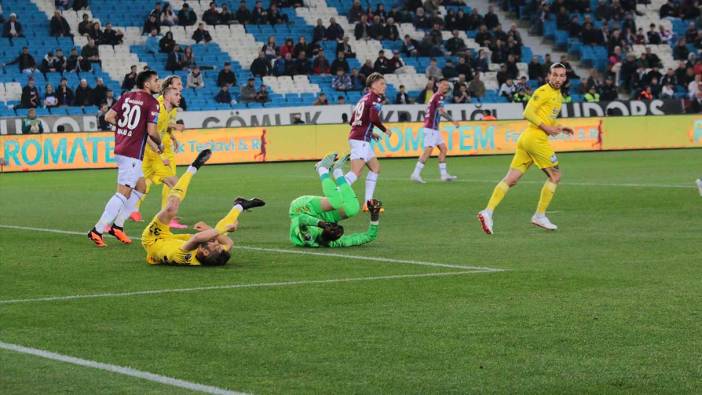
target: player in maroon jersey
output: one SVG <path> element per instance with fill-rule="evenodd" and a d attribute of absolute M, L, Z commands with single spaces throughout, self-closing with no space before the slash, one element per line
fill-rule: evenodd
<path fill-rule="evenodd" d="M 370 144 L 371 139 L 378 140 L 380 136 L 373 133 L 374 126 L 391 137 L 392 132 L 383 125 L 380 116 L 386 85 L 383 75 L 379 73 L 372 73 L 367 77 L 366 84 L 369 90 L 356 105 L 353 111 L 350 123 L 351 127 L 349 138 L 350 149 L 351 169 L 345 176 L 348 183 L 353 184 L 360 175 L 364 165 L 368 167 L 369 171 L 366 177 L 366 185 L 364 202 L 372 200 L 377 180 L 380 170 L 380 165 Z M 365 203 L 362 211 L 368 211 Z"/>
<path fill-rule="evenodd" d="M 161 139 L 156 127 L 159 113 L 159 103 L 152 95 L 159 92 L 160 86 L 156 72 L 149 70 L 140 73 L 137 77 L 136 90 L 122 95 L 105 116 L 106 121 L 115 126 L 115 160 L 118 166 L 117 192 L 113 195 L 106 205 L 104 211 L 96 225 L 88 234 L 88 238 L 94 242 L 98 247 L 105 247 L 102 233 L 106 229 L 121 242 L 125 244 L 131 243 L 123 228 L 125 222 L 146 190 L 146 186 L 142 171 L 142 160 L 146 143 L 149 136 L 160 149 L 162 146 Z"/>
<path fill-rule="evenodd" d="M 447 146 L 440 133 L 439 129 L 440 119 L 442 116 L 453 123 L 457 128 L 460 124 L 453 120 L 444 107 L 444 96 L 451 89 L 448 80 L 444 78 L 439 81 L 438 90 L 429 101 L 425 115 L 423 131 L 424 139 L 424 151 L 419 158 L 414 171 L 411 176 L 411 180 L 423 184 L 426 182 L 421 178 L 421 172 L 424 167 L 425 162 L 429 159 L 435 147 L 439 147 L 439 168 L 442 181 L 454 181 L 457 177 L 448 174 L 445 161 L 447 153 Z"/>

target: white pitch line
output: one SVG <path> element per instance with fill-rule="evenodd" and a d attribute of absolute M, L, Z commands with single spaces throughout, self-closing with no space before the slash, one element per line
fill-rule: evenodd
<path fill-rule="evenodd" d="M 332 257 L 379 262 L 399 264 L 407 264 L 434 267 L 440 267 L 465 270 L 478 270 L 488 272 L 498 272 L 506 270 L 495 268 L 454 264 L 430 262 L 424 261 L 396 259 L 390 258 L 349 255 L 345 254 L 333 253 L 317 252 L 305 250 L 293 250 L 273 248 L 254 247 L 250 246 L 236 245 L 235 248 L 256 251 L 304 255 Z M 86 235 L 88 233 L 46 228 L 40 228 L 21 226 L 0 224 L 0 228 L 34 231 L 75 235 Z M 137 237 L 133 237 L 132 240 L 141 240 Z"/>
<path fill-rule="evenodd" d="M 84 367 L 92 368 L 137 378 L 158 383 L 186 389 L 188 390 L 210 394 L 225 395 L 240 395 L 245 393 L 232 391 L 217 387 L 195 383 L 148 372 L 137 370 L 132 368 L 109 364 L 94 361 L 70 356 L 56 353 L 40 349 L 32 348 L 0 341 L 0 349 L 31 355 L 51 360 L 67 363 Z"/>
<path fill-rule="evenodd" d="M 367 277 L 345 278 L 318 280 L 302 280 L 264 283 L 236 284 L 212 286 L 172 289 L 165 289 L 123 292 L 112 292 L 108 293 L 43 297 L 22 299 L 4 300 L 0 300 L 0 305 L 50 301 L 60 301 L 97 298 L 124 297 L 146 295 L 153 295 L 169 293 L 177 293 L 218 290 L 249 288 L 278 287 L 321 284 L 342 283 L 368 281 L 373 281 L 418 278 L 453 276 L 469 274 L 486 273 L 491 272 L 479 270 L 470 270 L 468 271 L 446 272 L 441 272 L 414 274 L 391 275 Z"/>

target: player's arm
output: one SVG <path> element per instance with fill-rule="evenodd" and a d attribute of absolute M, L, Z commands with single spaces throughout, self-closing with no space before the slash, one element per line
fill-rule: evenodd
<path fill-rule="evenodd" d="M 377 238 L 379 223 L 377 222 L 371 222 L 367 231 L 363 233 L 359 233 L 348 235 L 343 236 L 337 240 L 330 242 L 328 246 L 332 248 L 339 248 L 356 246 L 365 244 L 369 243 L 373 241 Z"/>
<path fill-rule="evenodd" d="M 157 124 L 154 122 L 148 122 L 147 125 L 147 132 L 149 139 L 151 139 L 157 146 L 156 152 L 162 153 L 162 142 L 160 134 L 158 132 L 157 128 Z"/>
<path fill-rule="evenodd" d="M 535 126 L 539 128 L 549 135 L 558 135 L 561 131 L 559 127 L 546 125 L 546 124 L 538 115 L 538 110 L 541 106 L 545 104 L 546 99 L 543 94 L 535 94 L 528 102 L 523 113 L 524 118 L 528 121 Z"/>
<path fill-rule="evenodd" d="M 113 125 L 116 125 L 117 123 L 117 113 L 115 110 L 111 109 L 105 114 L 104 120 L 105 118 L 105 121 Z"/>
<path fill-rule="evenodd" d="M 386 127 L 382 122 L 380 118 L 380 112 L 378 107 L 374 103 L 371 107 L 369 111 L 370 117 L 370 122 L 377 128 L 389 136 L 393 133 L 388 129 Z"/>
<path fill-rule="evenodd" d="M 451 122 L 452 122 L 453 125 L 457 127 L 459 126 L 459 123 L 458 122 L 453 120 L 449 112 L 444 109 L 442 105 L 439 110 L 441 115 L 442 116 L 447 120 Z"/>
<path fill-rule="evenodd" d="M 200 221 L 194 225 L 194 229 L 202 232 L 210 230 L 213 230 L 218 233 L 216 238 L 219 243 L 223 245 L 226 251 L 230 251 L 233 245 L 233 240 L 228 237 L 226 233 L 220 233 L 210 226 L 202 221 Z M 235 232 L 238 228 L 238 223 L 236 223 L 231 225 L 227 228 L 227 232 Z"/>

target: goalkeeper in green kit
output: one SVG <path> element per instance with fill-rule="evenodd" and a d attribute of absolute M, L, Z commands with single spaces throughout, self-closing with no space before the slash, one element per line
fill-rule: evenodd
<path fill-rule="evenodd" d="M 344 228 L 337 223 L 344 219 L 353 217 L 359 213 L 360 209 L 359 202 L 353 190 L 344 177 L 343 172 L 343 167 L 349 159 L 348 155 L 337 160 L 337 153 L 331 153 L 318 162 L 315 166 L 320 177 L 324 196 L 300 196 L 291 203 L 289 213 L 291 219 L 290 234 L 290 240 L 294 245 L 302 247 L 347 247 L 365 244 L 375 240 L 377 236 L 381 205 L 381 202 L 374 199 L 367 202 L 371 218 L 370 226 L 367 232 L 348 235 L 344 235 Z M 335 182 L 330 174 L 330 169 L 332 170 Z"/>

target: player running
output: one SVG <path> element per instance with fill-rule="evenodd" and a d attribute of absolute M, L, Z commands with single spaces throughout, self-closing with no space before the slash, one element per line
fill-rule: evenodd
<path fill-rule="evenodd" d="M 555 63 L 549 68 L 548 83 L 537 89 L 524 110 L 524 117 L 529 123 L 528 127 L 519 138 L 516 151 L 507 174 L 496 186 L 486 208 L 478 213 L 478 218 L 485 233 L 493 235 L 493 222 L 492 215 L 494 210 L 507 193 L 510 187 L 515 186 L 519 180 L 531 165 L 535 163 L 548 177 L 541 191 L 536 211 L 531 220 L 533 224 L 548 230 L 556 230 L 557 226 L 546 217 L 545 212 L 555 193 L 556 188 L 561 178 L 558 159 L 548 141 L 548 137 L 557 135 L 561 133 L 573 134 L 573 129 L 556 124 L 556 119 L 560 111 L 562 103 L 561 88 L 566 80 L 566 67 L 559 63 Z"/>
<path fill-rule="evenodd" d="M 125 244 L 132 243 L 123 228 L 125 221 L 129 216 L 146 189 L 142 171 L 142 163 L 147 137 L 151 138 L 156 145 L 158 150 L 162 151 L 161 138 L 156 127 L 159 114 L 158 102 L 151 96 L 159 91 L 158 78 L 156 72 L 149 70 L 140 73 L 137 77 L 137 90 L 123 94 L 105 116 L 106 121 L 116 126 L 114 154 L 118 169 L 117 191 L 106 204 L 104 211 L 99 220 L 88 234 L 88 238 L 94 242 L 97 247 L 106 247 L 102 232 L 109 227 L 109 233 Z"/>
<path fill-rule="evenodd" d="M 164 148 L 161 154 L 157 153 L 155 144 L 149 139 L 146 148 L 142 167 L 146 183 L 146 192 L 137 204 L 136 210 L 129 217 L 136 222 L 141 222 L 140 206 L 150 191 L 152 184 L 163 184 L 161 203 L 161 210 L 165 207 L 170 190 L 177 181 L 175 155 L 178 149 L 178 142 L 172 130 L 183 131 L 184 124 L 178 124 L 176 119 L 178 106 L 181 100 L 182 84 L 180 77 L 172 75 L 165 78 L 161 85 L 161 94 L 157 100 L 159 104 L 159 117 L 157 125 L 157 129 L 162 139 Z M 188 227 L 179 222 L 177 217 L 168 225 L 173 228 L 183 229 Z"/>
<path fill-rule="evenodd" d="M 392 132 L 383 125 L 380 116 L 386 85 L 383 75 L 379 73 L 371 73 L 366 80 L 366 85 L 369 89 L 368 93 L 362 97 L 353 110 L 350 124 L 352 128 L 349 136 L 351 169 L 345 176 L 347 182 L 352 185 L 358 178 L 364 166 L 368 167 L 369 171 L 366 177 L 365 194 L 365 202 L 372 200 L 380 170 L 380 165 L 370 144 L 371 139 L 379 140 L 379 136 L 373 133 L 374 126 L 391 137 Z M 365 203 L 363 209 L 367 211 Z"/>
<path fill-rule="evenodd" d="M 322 185 L 324 196 L 302 196 L 296 199 L 291 203 L 289 213 L 291 219 L 290 234 L 290 239 L 293 245 L 303 247 L 347 247 L 365 244 L 374 240 L 377 236 L 381 205 L 380 201 L 373 199 L 367 202 L 371 215 L 371 222 L 367 232 L 344 236 L 344 228 L 337 223 L 344 219 L 352 217 L 358 214 L 360 208 L 356 195 L 344 176 L 342 169 L 349 157 L 345 156 L 334 163 L 336 152 L 324 157 L 316 166 Z M 335 182 L 330 178 L 329 171 L 332 166 Z"/>
<path fill-rule="evenodd" d="M 446 164 L 447 146 L 443 139 L 439 130 L 440 119 L 442 116 L 453 123 L 456 127 L 460 126 L 458 122 L 454 121 L 444 107 L 444 96 L 451 89 L 447 79 L 443 78 L 439 81 L 438 87 L 438 91 L 433 95 L 428 104 L 425 116 L 423 129 L 424 139 L 424 151 L 419 158 L 414 171 L 411 176 L 411 180 L 422 184 L 426 183 L 421 176 L 421 172 L 424 167 L 425 163 L 430 157 L 435 147 L 439 147 L 439 166 L 440 176 L 442 181 L 453 181 L 458 177 L 448 174 Z"/>
<path fill-rule="evenodd" d="M 170 265 L 209 266 L 222 266 L 230 259 L 233 242 L 225 233 L 237 231 L 238 223 L 237 219 L 243 210 L 264 206 L 265 202 L 256 198 L 249 200 L 240 197 L 234 200 L 234 205 L 227 215 L 218 222 L 216 226 L 212 228 L 203 222 L 199 222 L 193 227 L 200 232 L 193 235 L 187 234 L 172 234 L 168 225 L 177 214 L 180 204 L 185 198 L 188 187 L 193 176 L 197 171 L 211 156 L 211 150 L 207 149 L 201 152 L 170 191 L 167 205 L 153 219 L 142 233 L 142 245 L 147 253 L 146 262 L 152 265 L 163 264 Z"/>

